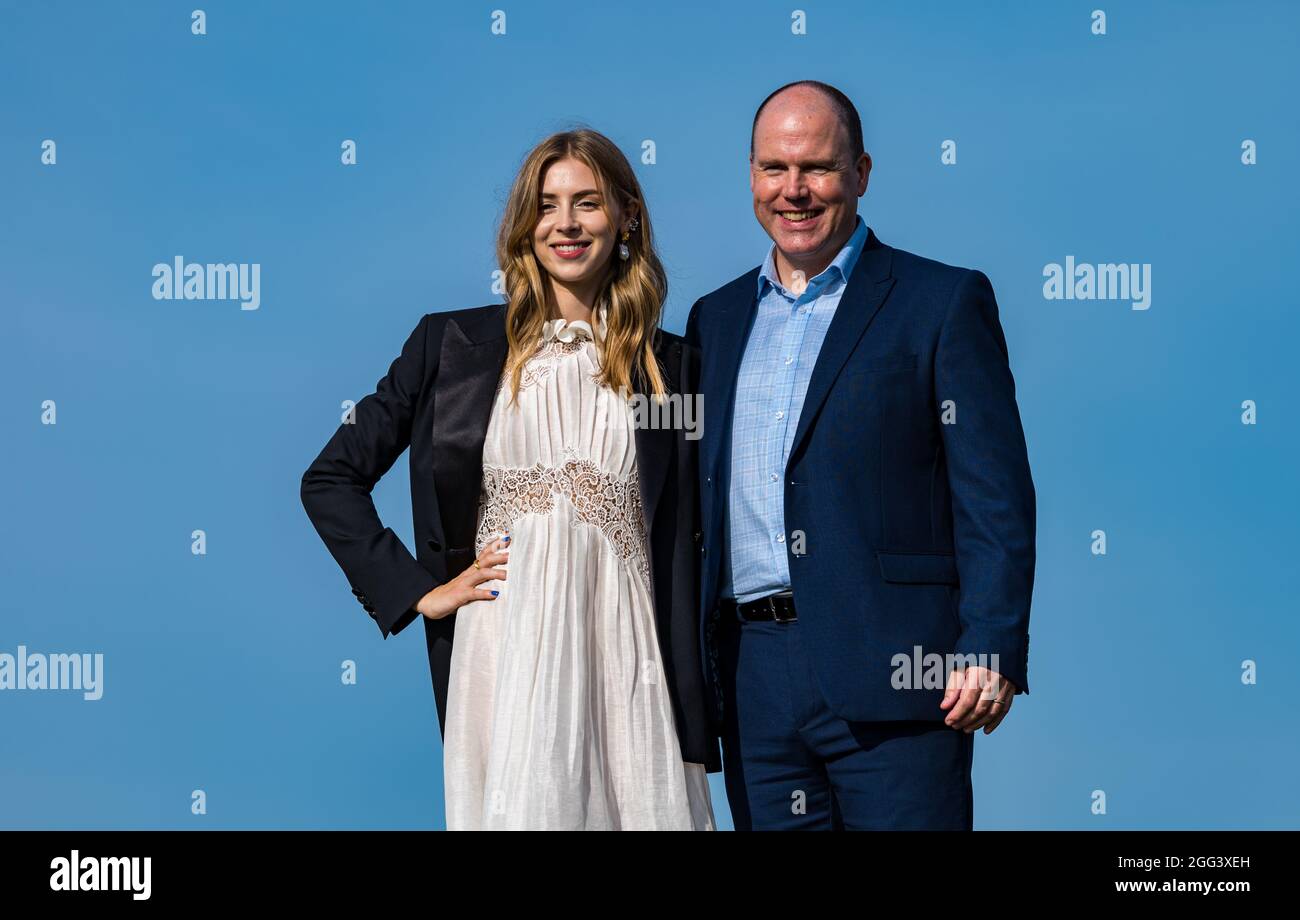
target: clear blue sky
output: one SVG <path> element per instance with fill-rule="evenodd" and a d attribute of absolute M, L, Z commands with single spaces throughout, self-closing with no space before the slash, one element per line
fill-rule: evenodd
<path fill-rule="evenodd" d="M 421 828 L 442 826 L 441 749 L 421 628 L 383 642 L 301 510 L 298 479 L 337 425 L 340 401 L 369 393 L 423 312 L 489 303 L 494 226 L 519 158 L 547 132 L 582 122 L 609 134 L 632 157 L 652 138 L 658 163 L 638 166 L 672 285 L 665 326 L 680 332 L 693 299 L 759 263 L 768 244 L 750 209 L 745 157 L 753 108 L 775 86 L 805 76 L 838 84 L 860 107 L 875 168 L 860 212 L 884 242 L 989 274 L 999 298 L 1040 503 L 1030 665 L 1031 687 L 996 734 L 976 741 L 977 828 L 1300 827 L 1295 702 L 1300 696 L 1295 566 L 1297 282 L 1297 7 L 1284 3 L 807 3 L 808 35 L 790 34 L 790 3 L 206 4 L 208 35 L 190 34 L 190 3 L 0 3 L 0 8 L 0 419 L 7 437 L 0 458 L 0 651 L 104 653 L 104 696 L 0 691 L 0 828 Z M 151 299 L 152 265 L 175 258 L 261 264 L 261 306 Z M 1042 299 L 1042 267 L 1065 258 L 1152 264 L 1152 306 Z M 381 516 L 411 545 L 406 457 L 374 492 Z M 357 140 L 358 166 L 340 166 L 339 144 Z M 507 9 L 507 35 L 490 35 L 490 10 Z M 1091 35 L 1089 11 L 1107 10 L 1108 35 Z M 207 791 L 208 815 L 190 815 L 191 790 Z M 357 661 L 359 684 L 340 684 L 341 660 Z M 1092 530 L 1107 531 L 1108 555 L 1089 553 Z M 1242 660 L 1258 661 L 1258 685 L 1240 683 Z M 1244 138 L 1258 142 L 1258 165 L 1240 164 Z M 192 530 L 207 531 L 208 555 L 190 554 Z M 43 140 L 57 141 L 58 165 L 40 165 Z M 1239 423 L 1244 399 L 1257 401 L 1259 424 Z M 957 165 L 939 163 L 943 140 L 958 142 Z M 1107 792 L 1107 815 L 1089 813 L 1092 790 Z M 58 425 L 40 424 L 42 401 L 57 402 Z M 730 826 L 719 774 L 714 804 Z"/>

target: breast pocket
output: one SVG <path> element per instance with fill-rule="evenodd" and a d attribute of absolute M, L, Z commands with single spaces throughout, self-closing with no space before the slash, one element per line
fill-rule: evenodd
<path fill-rule="evenodd" d="M 916 369 L 919 357 L 915 354 L 889 354 L 869 357 L 850 366 L 850 373 L 874 373 L 901 370 Z"/>
<path fill-rule="evenodd" d="M 918 366 L 918 356 L 914 354 L 888 354 L 874 356 L 850 362 L 836 381 L 835 388 L 839 396 L 853 404 L 862 405 L 879 400 L 883 395 L 897 392 L 909 385 L 909 377 Z"/>

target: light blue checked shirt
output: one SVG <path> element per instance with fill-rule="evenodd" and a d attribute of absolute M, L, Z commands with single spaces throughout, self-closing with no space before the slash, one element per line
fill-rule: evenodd
<path fill-rule="evenodd" d="M 796 296 L 781 285 L 775 265 L 775 246 L 770 249 L 758 277 L 757 312 L 738 375 L 732 430 L 729 511 L 729 566 L 724 574 L 721 595 L 742 603 L 790 588 L 784 516 L 784 476 L 800 414 L 817 358 L 845 287 L 865 243 L 868 229 L 859 215 L 854 234 L 826 269 L 809 281 L 803 294 Z"/>

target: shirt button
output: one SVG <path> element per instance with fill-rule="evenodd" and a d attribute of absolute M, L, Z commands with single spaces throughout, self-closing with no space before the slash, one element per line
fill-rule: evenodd
<path fill-rule="evenodd" d="M 785 537 L 783 533 L 777 535 L 776 540 L 779 543 L 785 543 Z"/>
<path fill-rule="evenodd" d="M 773 473 L 774 474 L 770 474 L 770 481 L 774 482 L 778 481 L 779 478 L 777 474 Z"/>
<path fill-rule="evenodd" d="M 784 419 L 784 411 L 777 411 L 775 414 L 775 418 L 778 420 Z"/>
<path fill-rule="evenodd" d="M 794 360 L 793 356 L 790 356 L 786 358 L 784 364 L 788 365 L 792 364 Z"/>
<path fill-rule="evenodd" d="M 800 315 L 806 315 L 808 312 L 808 308 L 806 307 L 801 307 L 798 311 Z"/>

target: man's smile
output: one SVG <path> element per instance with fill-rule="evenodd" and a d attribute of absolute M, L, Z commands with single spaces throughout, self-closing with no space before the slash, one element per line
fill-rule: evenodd
<path fill-rule="evenodd" d="M 801 210 L 783 209 L 774 210 L 778 217 L 789 227 L 793 229 L 805 229 L 811 227 L 825 210 L 824 208 L 809 208 Z"/>

